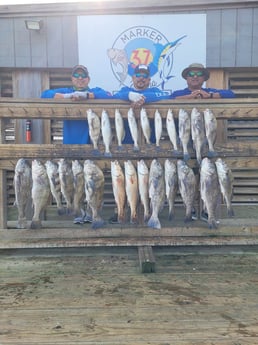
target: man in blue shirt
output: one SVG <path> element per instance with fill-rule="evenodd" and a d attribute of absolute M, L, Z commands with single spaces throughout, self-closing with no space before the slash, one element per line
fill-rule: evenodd
<path fill-rule="evenodd" d="M 67 87 L 56 89 L 44 90 L 40 98 L 70 99 L 74 100 L 97 99 L 105 99 L 112 98 L 112 95 L 108 92 L 98 87 L 93 88 L 89 88 L 90 77 L 88 71 L 86 67 L 82 65 L 76 65 L 72 70 L 71 78 L 72 82 L 72 87 Z M 90 144 L 89 129 L 87 120 L 63 120 L 63 144 Z"/>
<path fill-rule="evenodd" d="M 132 108 L 138 108 L 142 107 L 145 103 L 156 102 L 165 99 L 170 99 L 171 95 L 170 92 L 161 90 L 157 87 L 149 87 L 151 79 L 150 75 L 150 71 L 148 65 L 141 64 L 137 66 L 136 65 L 132 79 L 133 86 L 131 87 L 126 86 L 121 88 L 121 90 L 117 92 L 113 95 L 114 98 L 123 100 L 128 101 L 131 103 Z M 122 144 L 132 144 L 133 142 L 129 128 L 127 119 L 124 121 L 125 129 L 125 137 Z M 155 142 L 154 120 L 150 120 L 150 124 L 152 129 L 150 138 L 151 142 Z"/>
<path fill-rule="evenodd" d="M 177 90 L 172 93 L 171 98 L 178 99 L 201 99 L 201 98 L 205 99 L 212 98 L 216 99 L 225 98 L 234 98 L 235 96 L 234 92 L 228 89 L 203 88 L 202 86 L 204 82 L 208 80 L 210 75 L 209 71 L 202 64 L 198 63 L 194 63 L 185 68 L 182 72 L 182 77 L 186 80 L 188 87 L 181 90 Z"/>

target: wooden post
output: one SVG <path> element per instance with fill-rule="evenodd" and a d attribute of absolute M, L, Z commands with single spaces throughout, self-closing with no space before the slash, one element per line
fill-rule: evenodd
<path fill-rule="evenodd" d="M 142 273 L 151 273 L 155 272 L 155 259 L 153 251 L 151 246 L 140 246 L 142 247 L 138 247 L 138 252 L 140 264 L 140 268 Z"/>

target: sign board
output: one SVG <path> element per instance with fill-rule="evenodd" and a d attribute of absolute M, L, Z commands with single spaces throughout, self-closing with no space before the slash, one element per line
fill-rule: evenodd
<path fill-rule="evenodd" d="M 156 86 L 164 90 L 172 91 L 186 87 L 186 82 L 181 76 L 182 70 L 190 64 L 196 62 L 206 65 L 206 14 L 157 14 L 153 15 L 110 15 L 78 16 L 78 33 L 79 63 L 87 66 L 91 78 L 90 87 L 101 87 L 112 92 L 119 90 L 122 86 L 132 86 L 131 76 L 136 65 L 141 64 L 149 65 L 151 73 L 151 86 Z"/>

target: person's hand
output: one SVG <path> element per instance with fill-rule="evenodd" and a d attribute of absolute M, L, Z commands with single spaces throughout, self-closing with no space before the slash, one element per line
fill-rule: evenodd
<path fill-rule="evenodd" d="M 64 99 L 65 98 L 65 94 L 60 93 L 56 93 L 54 96 L 54 99 Z"/>
<path fill-rule="evenodd" d="M 128 99 L 129 97 L 129 99 L 132 103 L 133 107 L 141 107 L 145 102 L 145 96 L 139 93 L 135 92 L 129 92 Z"/>
<path fill-rule="evenodd" d="M 210 98 L 210 93 L 207 92 L 201 89 L 199 90 L 195 90 L 191 93 L 190 97 L 191 96 L 190 98 L 197 99 L 205 99 Z"/>
<path fill-rule="evenodd" d="M 72 93 L 71 96 L 72 100 L 84 100 L 89 98 L 89 93 L 86 91 L 76 91 Z"/>

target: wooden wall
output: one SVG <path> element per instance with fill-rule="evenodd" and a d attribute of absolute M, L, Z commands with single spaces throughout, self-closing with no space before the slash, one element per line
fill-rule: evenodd
<path fill-rule="evenodd" d="M 248 1 L 248 3 L 241 1 L 211 1 L 200 1 L 183 1 L 180 6 L 174 1 L 161 1 L 158 5 L 151 1 L 143 1 L 141 7 L 137 2 L 113 1 L 106 1 L 101 4 L 64 4 L 60 5 L 54 4 L 46 6 L 41 5 L 19 6 L 0 6 L 0 67 L 29 68 L 68 68 L 78 63 L 77 28 L 77 16 L 95 14 L 144 13 L 207 13 L 207 67 L 219 68 L 234 67 L 258 67 L 258 10 L 257 1 Z M 44 22 L 41 32 L 30 32 L 26 29 L 24 19 L 40 19 Z"/>

